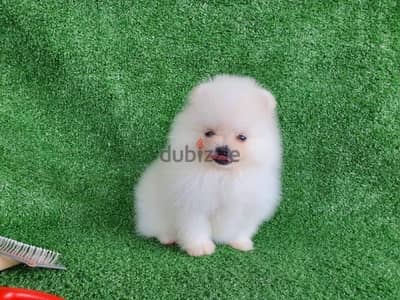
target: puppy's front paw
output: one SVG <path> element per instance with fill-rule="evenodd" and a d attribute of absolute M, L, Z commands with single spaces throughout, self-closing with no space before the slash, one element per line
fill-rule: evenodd
<path fill-rule="evenodd" d="M 158 239 L 161 244 L 166 245 L 172 245 L 177 242 L 176 241 L 176 240 L 171 238 L 165 237 L 159 237 Z"/>
<path fill-rule="evenodd" d="M 166 245 L 171 245 L 175 243 L 176 243 L 176 237 L 173 233 L 169 232 L 164 232 L 157 235 L 157 238 L 161 244 Z"/>
<path fill-rule="evenodd" d="M 249 251 L 253 249 L 253 242 L 248 238 L 240 239 L 238 239 L 233 241 L 229 243 L 230 246 L 238 250 L 245 251 Z"/>
<path fill-rule="evenodd" d="M 209 255 L 215 252 L 215 244 L 210 240 L 207 241 L 201 242 L 197 242 L 189 243 L 185 248 L 186 252 L 191 256 L 198 256 Z"/>

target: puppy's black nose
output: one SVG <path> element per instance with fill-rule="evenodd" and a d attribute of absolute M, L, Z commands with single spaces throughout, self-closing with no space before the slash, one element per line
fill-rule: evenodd
<path fill-rule="evenodd" d="M 217 155 L 224 156 L 228 157 L 230 154 L 230 150 L 228 146 L 226 145 L 222 146 L 216 147 L 215 152 L 216 150 Z"/>

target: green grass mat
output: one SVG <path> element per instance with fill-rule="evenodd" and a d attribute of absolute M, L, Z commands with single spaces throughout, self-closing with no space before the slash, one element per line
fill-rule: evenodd
<path fill-rule="evenodd" d="M 68 272 L 38 270 L 21 267 L 0 273 L 0 284 L 45 290 L 71 299 L 385 299 L 400 299 L 400 157 L 400 7 L 397 1 L 39 1 L 2 0 L 0 7 L 0 234 L 63 253 Z M 188 90 L 199 80 L 220 72 L 250 75 L 272 90 L 277 97 L 284 144 L 283 202 L 275 218 L 263 226 L 255 238 L 256 251 L 243 254 L 227 247 L 219 247 L 212 257 L 190 258 L 176 248 L 163 247 L 153 240 L 143 240 L 133 233 L 132 189 L 144 168 L 157 154 L 165 142 L 170 122 L 183 103 Z"/>

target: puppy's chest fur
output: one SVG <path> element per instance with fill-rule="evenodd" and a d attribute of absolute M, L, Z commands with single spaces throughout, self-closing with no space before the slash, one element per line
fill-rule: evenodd
<path fill-rule="evenodd" d="M 179 206 L 187 206 L 204 211 L 211 214 L 228 206 L 245 205 L 250 205 L 259 201 L 257 196 L 262 188 L 261 179 L 255 177 L 250 174 L 241 174 L 237 173 L 233 174 L 228 172 L 211 172 L 203 173 L 197 173 L 187 174 L 185 182 L 181 185 L 176 187 L 174 194 L 177 198 L 175 203 Z"/>

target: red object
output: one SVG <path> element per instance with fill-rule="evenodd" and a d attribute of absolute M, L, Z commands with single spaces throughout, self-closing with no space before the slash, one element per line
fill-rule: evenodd
<path fill-rule="evenodd" d="M 1 287 L 0 288 L 0 300 L 64 300 L 64 299 L 57 296 L 38 291 L 19 288 Z"/>
<path fill-rule="evenodd" d="M 202 138 L 199 138 L 197 142 L 196 141 L 196 145 L 200 151 L 203 147 L 204 149 L 204 143 Z"/>

